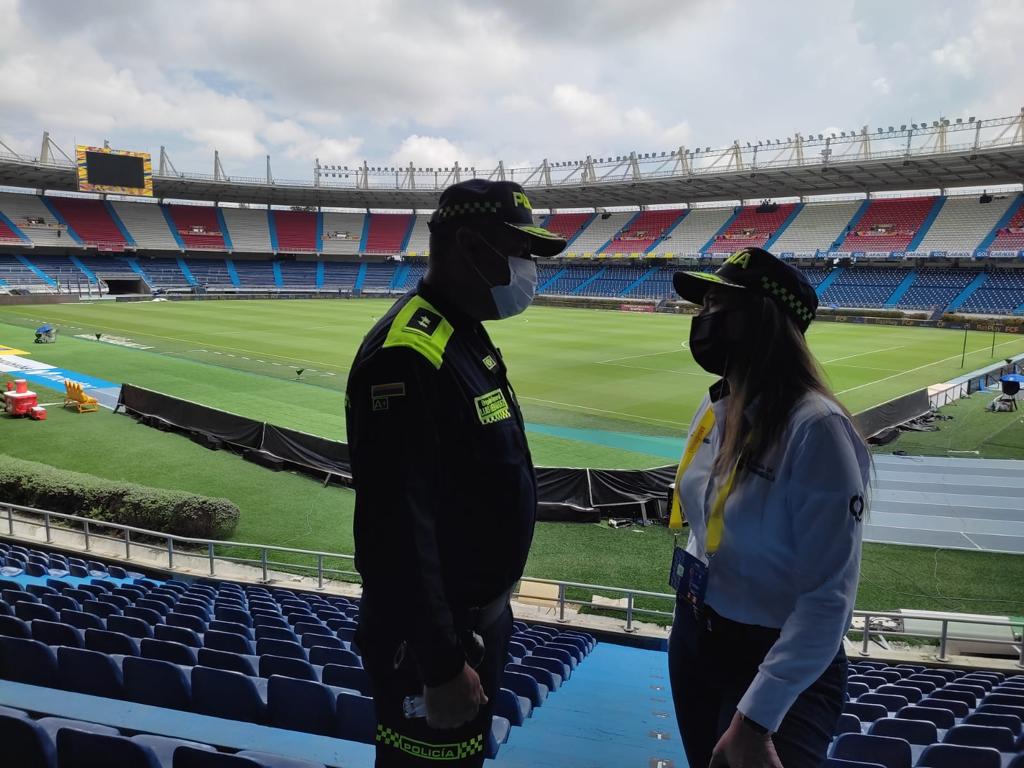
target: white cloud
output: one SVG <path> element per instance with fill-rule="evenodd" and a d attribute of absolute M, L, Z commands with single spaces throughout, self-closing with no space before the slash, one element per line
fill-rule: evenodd
<path fill-rule="evenodd" d="M 449 166 L 456 160 L 467 165 L 568 160 L 675 149 L 678 145 L 723 147 L 732 141 L 793 135 L 823 124 L 849 131 L 865 125 L 890 125 L 968 111 L 980 117 L 1017 113 L 1024 87 L 1018 40 L 1024 39 L 1024 16 L 1019 2 L 935 0 L 833 0 L 825 14 L 813 0 L 795 0 L 781 9 L 748 0 L 631 0 L 499 0 L 484 4 L 461 0 L 383 0 L 361 5 L 330 0 L 209 0 L 188 5 L 150 0 L 0 0 L 0 135 L 9 145 L 35 152 L 44 128 L 66 147 L 75 140 L 151 150 L 165 144 L 179 170 L 209 171 L 213 149 L 220 149 L 229 174 L 259 175 L 267 153 L 279 178 L 310 179 L 313 159 L 342 164 Z"/>

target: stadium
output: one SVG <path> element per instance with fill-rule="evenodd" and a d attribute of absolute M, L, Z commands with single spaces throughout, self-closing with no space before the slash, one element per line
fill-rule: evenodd
<path fill-rule="evenodd" d="M 713 272 L 738 249 L 763 247 L 803 272 L 820 300 L 808 341 L 832 388 L 873 447 L 876 475 L 853 623 L 846 640 L 851 676 L 829 766 L 1024 766 L 1024 423 L 1017 409 L 1024 353 L 1024 113 L 1004 117 L 939 118 L 922 122 L 616 155 L 489 167 L 349 164 L 316 158 L 308 180 L 260 178 L 228 175 L 216 155 L 213 174 L 178 171 L 167 149 L 81 145 L 66 150 L 44 132 L 38 155 L 14 151 L 0 139 L 0 367 L 6 390 L 0 432 L 0 750 L 17 766 L 370 766 L 378 731 L 360 651 L 354 640 L 362 595 L 354 563 L 352 471 L 344 435 L 348 367 L 366 332 L 426 273 L 430 219 L 443 188 L 471 178 L 518 181 L 532 201 L 535 222 L 569 241 L 562 255 L 538 260 L 537 301 L 525 315 L 487 326 L 514 378 L 541 490 L 535 543 L 512 602 L 516 624 L 486 751 L 493 764 L 511 766 L 687 766 L 672 716 L 666 657 L 674 596 L 665 577 L 676 533 L 667 528 L 670 489 L 691 417 L 715 377 L 698 367 L 685 342 L 697 308 L 676 296 L 671 275 L 683 269 Z"/>

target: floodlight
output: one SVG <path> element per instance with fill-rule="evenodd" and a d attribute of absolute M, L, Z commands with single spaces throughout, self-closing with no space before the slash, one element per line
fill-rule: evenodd
<path fill-rule="evenodd" d="M 975 122 L 976 117 L 971 116 L 970 118 L 969 116 L 968 122 L 971 123 Z"/>
<path fill-rule="evenodd" d="M 900 130 L 904 132 L 907 128 L 908 127 L 904 124 L 900 126 Z"/>
<path fill-rule="evenodd" d="M 894 131 L 894 127 L 889 125 L 888 130 L 890 132 Z"/>

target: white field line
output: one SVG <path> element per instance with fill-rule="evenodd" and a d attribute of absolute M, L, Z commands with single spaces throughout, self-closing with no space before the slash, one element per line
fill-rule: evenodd
<path fill-rule="evenodd" d="M 717 378 L 713 375 L 702 371 L 688 371 L 672 369 L 662 369 L 619 363 L 602 363 L 611 367 L 620 367 L 631 370 L 635 370 L 674 374 L 688 375 L 702 377 Z"/>
<path fill-rule="evenodd" d="M 953 359 L 962 355 L 953 355 L 945 358 L 907 370 L 876 380 L 834 393 L 838 396 L 867 387 L 901 376 L 931 367 Z M 1021 339 L 1012 339 L 994 346 L 997 348 L 1008 344 L 1019 343 Z M 978 352 L 983 352 L 985 348 L 966 352 L 968 357 Z"/>
<path fill-rule="evenodd" d="M 890 351 L 903 348 L 908 345 L 899 345 L 890 347 L 877 349 L 854 354 L 823 361 L 820 364 L 825 365 L 866 355 Z"/>
<path fill-rule="evenodd" d="M 520 395 L 519 399 L 564 407 L 568 408 L 588 411 L 616 416 L 634 420 L 640 420 L 680 427 L 685 428 L 689 428 L 689 422 L 678 422 L 670 420 L 659 419 L 620 412 L 591 407 L 578 404 L 555 401 Z"/>

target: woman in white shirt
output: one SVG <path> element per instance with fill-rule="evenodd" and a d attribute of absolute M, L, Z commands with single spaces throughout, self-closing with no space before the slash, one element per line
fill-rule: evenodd
<path fill-rule="evenodd" d="M 672 578 L 679 581 L 669 653 L 670 674 L 677 719 L 690 765 L 738 768 L 818 768 L 823 762 L 845 700 L 847 663 L 841 642 L 850 621 L 858 583 L 862 529 L 871 470 L 870 455 L 847 413 L 827 387 L 803 337 L 817 307 L 816 293 L 802 274 L 762 249 L 752 248 L 734 253 L 716 273 L 686 272 L 675 274 L 674 284 L 681 297 L 704 306 L 690 328 L 690 349 L 698 364 L 720 377 L 694 416 L 677 478 L 672 526 L 691 525 L 686 551 L 675 552 Z"/>

